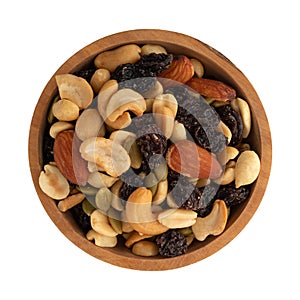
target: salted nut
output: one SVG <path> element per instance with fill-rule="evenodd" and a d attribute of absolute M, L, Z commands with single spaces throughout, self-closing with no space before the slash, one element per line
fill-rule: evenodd
<path fill-rule="evenodd" d="M 60 121 L 72 121 L 77 119 L 79 115 L 79 109 L 78 105 L 69 100 L 65 99 L 61 99 L 53 104 L 52 108 L 52 112 L 55 117 Z"/>
<path fill-rule="evenodd" d="M 141 116 L 146 109 L 146 103 L 143 96 L 133 90 L 126 88 L 119 90 L 111 96 L 107 104 L 106 110 L 106 114 L 109 121 L 113 122 L 117 120 L 124 112 L 129 111 L 133 112 L 136 116 Z"/>
<path fill-rule="evenodd" d="M 117 238 L 116 236 L 110 237 L 112 236 L 106 236 L 97 232 L 93 230 L 90 230 L 86 235 L 86 236 L 89 241 L 93 241 L 94 240 L 96 246 L 105 247 L 115 247 L 117 243 Z"/>
<path fill-rule="evenodd" d="M 259 174 L 260 170 L 260 160 L 258 156 L 254 151 L 250 150 L 246 150 L 240 154 L 237 160 L 235 168 L 235 185 L 237 189 L 241 186 L 253 183 L 257 178 Z"/>
<path fill-rule="evenodd" d="M 224 231 L 227 221 L 228 215 L 228 211 L 225 202 L 222 200 L 216 200 L 213 205 L 213 207 L 211 213 L 207 216 L 203 218 L 199 217 L 196 219 L 196 223 L 192 226 L 192 230 L 194 234 L 196 239 L 199 241 L 204 241 L 208 235 L 213 235 L 215 236 L 220 234 Z"/>
<path fill-rule="evenodd" d="M 91 226 L 93 230 L 100 234 L 105 235 L 103 236 L 113 237 L 117 236 L 118 233 L 114 230 L 110 224 L 107 216 L 99 211 L 100 210 L 95 210 L 91 213 L 90 217 L 91 221 Z"/>
<path fill-rule="evenodd" d="M 126 214 L 127 220 L 130 224 L 134 230 L 142 234 L 151 235 L 155 235 L 160 234 L 167 231 L 168 227 L 165 226 L 158 222 L 153 214 L 151 209 L 152 203 L 152 195 L 151 191 L 143 187 L 137 189 L 130 195 L 126 204 Z"/>
<path fill-rule="evenodd" d="M 183 209 L 179 208 L 180 209 L 169 209 L 162 212 L 158 215 L 158 221 L 169 228 L 185 228 L 191 226 L 196 223 L 197 214 L 195 211 Z"/>
<path fill-rule="evenodd" d="M 49 164 L 48 164 L 44 166 L 44 171 L 41 171 L 39 178 L 39 185 L 43 192 L 50 197 L 56 200 L 60 200 L 65 198 L 69 195 L 70 189 L 69 184 L 67 180 L 61 173 L 57 167 Z"/>
<path fill-rule="evenodd" d="M 69 129 L 73 129 L 74 127 L 74 125 L 72 123 L 63 121 L 60 121 L 53 123 L 50 128 L 49 133 L 51 137 L 55 139 L 57 135 L 61 132 Z"/>
<path fill-rule="evenodd" d="M 81 155 L 85 160 L 90 161 L 95 163 L 106 171 L 110 176 L 117 177 L 129 169 L 130 165 L 130 157 L 126 151 L 121 145 L 110 140 L 102 137 L 94 137 L 86 140 L 82 143 L 79 150 L 80 150 Z"/>
<path fill-rule="evenodd" d="M 85 108 L 92 102 L 94 94 L 93 95 L 93 90 L 89 83 L 84 79 L 80 77 L 70 74 L 62 74 L 60 75 L 56 75 L 55 77 L 61 99 L 65 99 L 69 100 L 77 105 L 81 109 Z"/>

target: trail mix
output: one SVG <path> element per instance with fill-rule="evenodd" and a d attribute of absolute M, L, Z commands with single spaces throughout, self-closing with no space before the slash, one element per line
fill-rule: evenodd
<path fill-rule="evenodd" d="M 204 65 L 197 59 L 179 54 L 170 53 L 160 45 L 141 45 L 129 44 L 99 54 L 88 68 L 69 74 L 55 75 L 58 93 L 51 103 L 43 145 L 44 170 L 40 173 L 39 184 L 42 191 L 57 202 L 58 208 L 62 213 L 70 213 L 88 240 L 100 247 L 113 247 L 122 243 L 136 255 L 171 257 L 185 254 L 190 244 L 204 241 L 207 237 L 220 235 L 225 229 L 231 208 L 247 200 L 251 192 L 251 186 L 258 176 L 260 169 L 260 159 L 247 141 L 251 128 L 251 112 L 247 101 L 238 97 L 235 90 L 223 82 L 206 77 Z"/>

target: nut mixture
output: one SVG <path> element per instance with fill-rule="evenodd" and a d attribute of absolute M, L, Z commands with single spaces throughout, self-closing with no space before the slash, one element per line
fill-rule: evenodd
<path fill-rule="evenodd" d="M 225 229 L 231 208 L 247 200 L 251 192 L 251 186 L 260 173 L 260 159 L 247 140 L 251 130 L 251 111 L 247 101 L 238 97 L 235 90 L 223 82 L 205 77 L 205 67 L 198 59 L 179 54 L 170 53 L 160 45 L 141 45 L 129 44 L 98 54 L 92 67 L 70 74 L 62 74 L 55 76 L 58 92 L 49 109 L 47 130 L 45 134 L 43 149 L 44 169 L 40 173 L 39 184 L 42 191 L 57 202 L 58 208 L 63 213 L 70 212 L 88 240 L 100 247 L 114 247 L 121 242 L 136 255 L 171 257 L 185 254 L 191 244 L 204 241 L 207 237 L 220 235 Z"/>

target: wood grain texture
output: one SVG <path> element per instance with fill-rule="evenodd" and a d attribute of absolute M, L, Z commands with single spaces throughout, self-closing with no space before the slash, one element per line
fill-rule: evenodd
<path fill-rule="evenodd" d="M 225 57 L 216 50 L 196 39 L 179 33 L 160 30 L 142 29 L 118 33 L 98 40 L 82 49 L 66 61 L 51 78 L 40 96 L 33 115 L 29 137 L 29 161 L 33 182 L 41 203 L 52 220 L 65 236 L 84 251 L 97 258 L 111 264 L 127 268 L 143 270 L 162 270 L 178 268 L 197 262 L 211 255 L 229 243 L 247 224 L 257 209 L 263 197 L 268 181 L 271 168 L 272 152 L 270 128 L 264 109 L 260 100 L 252 85 L 239 69 Z M 192 243 L 187 254 L 173 258 L 145 258 L 136 256 L 128 249 L 121 245 L 111 249 L 101 248 L 88 241 L 78 228 L 69 214 L 60 212 L 55 201 L 46 196 L 38 186 L 38 177 L 43 168 L 42 161 L 42 141 L 46 123 L 46 116 L 51 100 L 57 92 L 54 75 L 77 71 L 92 61 L 98 53 L 129 43 L 134 43 L 138 44 L 153 43 L 162 45 L 170 52 L 182 54 L 199 59 L 205 66 L 206 74 L 213 74 L 217 78 L 235 88 L 238 96 L 247 100 L 252 111 L 252 129 L 249 139 L 255 151 L 259 154 L 261 161 L 261 171 L 252 191 L 249 201 L 231 211 L 231 215 L 225 230 L 219 237 L 209 237 L 202 243 Z"/>

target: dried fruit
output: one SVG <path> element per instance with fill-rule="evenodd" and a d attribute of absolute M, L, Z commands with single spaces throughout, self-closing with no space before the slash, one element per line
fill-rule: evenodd
<path fill-rule="evenodd" d="M 198 78 L 194 77 L 189 81 L 186 84 L 200 94 L 209 98 L 211 98 L 220 101 L 225 101 L 234 99 L 236 96 L 236 91 L 231 87 L 220 81 L 210 79 L 202 78 Z"/>
<path fill-rule="evenodd" d="M 78 204 L 70 209 L 69 210 L 69 211 L 74 219 L 75 221 L 83 232 L 85 235 L 91 228 L 90 217 L 83 211 L 81 203 Z"/>
<path fill-rule="evenodd" d="M 162 234 L 155 239 L 157 246 L 158 244 L 159 254 L 164 257 L 173 257 L 181 255 L 186 253 L 187 251 L 187 241 L 185 237 L 176 230 L 168 230 L 168 231 Z"/>
<path fill-rule="evenodd" d="M 228 185 L 220 186 L 220 187 L 216 195 L 216 198 L 219 199 L 224 200 L 227 206 L 232 206 L 237 205 L 247 200 L 248 196 L 250 195 L 251 187 L 249 186 L 242 186 L 238 188 L 235 187 L 234 183 L 232 183 Z"/>
<path fill-rule="evenodd" d="M 170 146 L 167 151 L 166 156 L 166 160 L 169 167 L 175 171 L 189 177 L 196 178 L 218 178 L 222 172 L 222 168 L 218 161 L 206 150 L 200 147 L 196 144 L 188 140 L 184 140 Z"/>
<path fill-rule="evenodd" d="M 240 143 L 242 139 L 243 128 L 243 124 L 242 119 L 239 113 L 240 112 L 235 111 L 230 104 L 229 104 L 215 108 L 220 117 L 223 122 L 227 125 L 230 130 L 232 134 L 232 136 L 231 140 L 229 144 L 230 146 L 234 146 Z"/>

